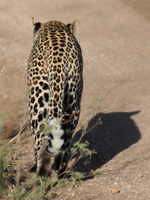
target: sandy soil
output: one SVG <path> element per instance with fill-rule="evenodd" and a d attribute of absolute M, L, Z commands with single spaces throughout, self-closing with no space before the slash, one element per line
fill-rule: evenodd
<path fill-rule="evenodd" d="M 77 129 L 77 135 L 80 135 L 82 129 L 90 120 L 89 127 L 95 124 L 100 117 L 103 124 L 98 125 L 87 134 L 83 140 L 90 142 L 90 148 L 96 150 L 97 154 L 93 155 L 92 159 L 89 165 L 84 166 L 82 161 L 76 167 L 76 171 L 87 172 L 92 170 L 96 170 L 100 173 L 97 177 L 84 181 L 80 187 L 72 189 L 68 187 L 59 190 L 58 195 L 55 199 L 62 200 L 78 199 L 83 200 L 150 200 L 150 128 L 149 124 L 150 116 L 150 106 L 149 108 L 150 96 L 149 85 L 150 69 L 149 65 L 150 61 L 150 11 L 150 2 L 147 0 L 85 0 L 87 1 L 80 0 L 76 1 L 70 0 L 49 0 L 37 1 L 0 0 L 0 70 L 4 69 L 3 73 L 0 77 L 0 94 L 1 116 L 6 117 L 4 133 L 4 137 L 7 138 L 11 135 L 15 135 L 21 125 L 28 119 L 27 90 L 26 84 L 27 70 L 27 63 L 33 41 L 32 34 L 31 18 L 33 15 L 36 21 L 44 22 L 52 20 L 58 20 L 68 24 L 77 18 L 81 23 L 80 32 L 78 38 L 83 51 L 84 63 L 84 89 L 82 101 L 82 110 L 79 125 Z M 29 138 L 22 140 L 21 150 L 23 151 L 22 156 L 22 167 L 27 167 L 32 162 L 33 157 L 32 145 L 29 134 Z"/>

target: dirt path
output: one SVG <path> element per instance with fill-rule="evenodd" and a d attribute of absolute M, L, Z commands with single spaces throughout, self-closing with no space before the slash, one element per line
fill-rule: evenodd
<path fill-rule="evenodd" d="M 82 102 L 82 109 L 80 121 L 77 131 L 80 133 L 80 129 L 90 120 L 90 128 L 100 117 L 103 123 L 95 128 L 86 135 L 85 140 L 89 141 L 91 149 L 96 149 L 97 153 L 93 157 L 90 164 L 85 167 L 81 161 L 75 168 L 79 171 L 84 171 L 97 170 L 101 174 L 93 179 L 85 181 L 79 188 L 72 189 L 68 188 L 62 188 L 59 192 L 57 199 L 66 200 L 74 199 L 85 200 L 150 200 L 150 130 L 149 122 L 150 120 L 150 109 L 149 105 L 150 99 L 149 83 L 150 79 L 150 69 L 149 65 L 150 61 L 150 12 L 149 14 L 150 2 L 147 0 L 91 0 L 82 1 L 64 0 L 54 1 L 50 0 L 36 1 L 1 0 L 0 3 L 0 69 L 4 68 L 3 74 L 0 78 L 0 99 L 1 111 L 7 113 L 6 130 L 6 135 L 15 132 L 18 126 L 28 115 L 27 101 L 26 82 L 27 61 L 32 45 L 32 36 L 31 17 L 34 16 L 35 20 L 43 22 L 53 20 L 57 20 L 67 23 L 77 19 L 81 22 L 80 32 L 78 38 L 83 51 L 84 61 L 84 90 Z"/>

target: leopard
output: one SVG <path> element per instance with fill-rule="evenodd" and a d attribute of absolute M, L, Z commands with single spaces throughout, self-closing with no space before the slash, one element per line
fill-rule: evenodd
<path fill-rule="evenodd" d="M 29 96 L 29 111 L 34 150 L 35 152 L 35 162 L 30 170 L 34 170 L 38 176 L 42 175 L 46 169 L 47 160 L 49 164 L 53 160 L 52 166 L 47 168 L 49 172 L 56 171 L 59 176 L 64 173 L 68 164 L 70 146 L 73 134 L 77 126 L 79 120 L 83 85 L 83 59 L 81 47 L 76 37 L 79 29 L 80 23 L 77 19 L 71 23 L 65 24 L 58 21 L 51 21 L 44 23 L 33 21 L 33 46 L 28 60 L 27 81 Z"/>

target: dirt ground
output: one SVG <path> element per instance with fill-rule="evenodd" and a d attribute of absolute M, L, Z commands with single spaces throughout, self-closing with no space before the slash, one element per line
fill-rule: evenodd
<path fill-rule="evenodd" d="M 150 24 L 150 0 L 144 0 L 80 0 L 76 1 L 70 0 L 35 0 L 37 1 L 25 0 L 20 1 L 16 0 L 0 0 L 0 70 L 4 70 L 0 78 L 0 94 L 1 116 L 6 117 L 4 133 L 5 138 L 17 133 L 18 127 L 24 123 L 28 118 L 28 107 L 26 79 L 27 75 L 27 63 L 33 41 L 32 36 L 31 16 L 37 21 L 44 22 L 52 20 L 57 20 L 65 23 L 69 23 L 77 19 L 81 22 L 80 31 L 77 38 L 81 45 L 84 59 L 84 89 L 82 101 L 82 108 L 80 120 L 77 130 L 77 135 L 81 133 L 81 130 L 90 120 L 89 127 L 95 124 L 100 117 L 103 124 L 98 125 L 87 134 L 83 140 L 90 142 L 90 149 L 95 149 L 98 153 L 93 155 L 91 162 L 85 166 L 82 161 L 76 166 L 76 170 L 81 172 L 98 171 L 99 175 L 83 182 L 81 186 L 73 189 L 69 188 L 63 188 L 59 190 L 58 195 L 55 199 L 60 200 L 125 200 L 150 200 L 150 127 L 149 123 L 150 119 L 150 90 L 148 89 L 150 84 Z M 22 142 L 21 146 L 23 157 L 22 167 L 27 167 L 29 163 L 32 163 L 33 157 L 32 144 L 29 138 Z"/>

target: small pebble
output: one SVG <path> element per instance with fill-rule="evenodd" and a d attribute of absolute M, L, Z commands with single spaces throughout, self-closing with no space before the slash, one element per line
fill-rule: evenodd
<path fill-rule="evenodd" d="M 111 189 L 111 190 L 113 194 L 118 193 L 120 193 L 120 190 L 118 189 Z"/>

